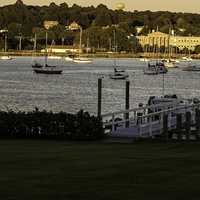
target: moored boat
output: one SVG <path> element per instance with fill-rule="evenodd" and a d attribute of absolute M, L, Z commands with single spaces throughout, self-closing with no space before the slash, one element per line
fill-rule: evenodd
<path fill-rule="evenodd" d="M 92 60 L 91 59 L 78 57 L 79 58 L 75 58 L 74 57 L 73 62 L 78 63 L 92 63 Z"/>
<path fill-rule="evenodd" d="M 38 69 L 34 69 L 34 72 L 38 74 L 62 74 L 62 70 L 51 68 L 53 69 L 39 68 Z"/>
<path fill-rule="evenodd" d="M 148 63 L 148 67 L 144 69 L 144 74 L 149 75 L 155 75 L 167 73 L 168 71 L 164 64 L 162 63 L 164 62 L 158 62 L 154 63 Z"/>
<path fill-rule="evenodd" d="M 13 58 L 11 56 L 7 55 L 3 56 L 0 56 L 0 60 L 11 60 Z"/>
<path fill-rule="evenodd" d="M 114 73 L 113 74 L 109 74 L 109 76 L 111 79 L 118 80 L 122 80 L 127 78 L 130 76 L 124 71 L 126 70 L 117 70 L 115 67 L 114 69 Z"/>

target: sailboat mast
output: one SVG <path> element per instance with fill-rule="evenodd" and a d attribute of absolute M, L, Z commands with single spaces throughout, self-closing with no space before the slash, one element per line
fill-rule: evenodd
<path fill-rule="evenodd" d="M 80 25 L 80 35 L 79 48 L 79 58 L 80 56 L 80 55 L 82 47 L 82 27 Z"/>
<path fill-rule="evenodd" d="M 7 52 L 7 34 L 5 32 L 5 47 L 4 51 Z"/>
<path fill-rule="evenodd" d="M 48 41 L 47 43 L 48 39 L 48 35 L 46 30 L 46 37 L 45 50 L 45 67 L 47 64 L 47 49 Z"/>
<path fill-rule="evenodd" d="M 113 33 L 113 37 L 114 41 L 113 40 L 114 46 L 114 52 L 116 55 L 116 33 L 114 29 Z M 114 66 L 116 69 L 116 58 L 114 58 Z"/>
<path fill-rule="evenodd" d="M 37 36 L 35 32 L 34 43 L 34 51 L 38 50 L 37 49 Z"/>

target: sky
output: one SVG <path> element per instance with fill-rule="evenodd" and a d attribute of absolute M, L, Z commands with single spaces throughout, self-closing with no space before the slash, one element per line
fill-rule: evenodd
<path fill-rule="evenodd" d="M 124 9 L 130 11 L 136 10 L 140 11 L 145 10 L 157 11 L 160 10 L 164 11 L 183 12 L 200 13 L 200 0 L 118 0 L 88 0 L 23 0 L 24 3 L 30 5 L 48 5 L 51 3 L 49 2 L 54 2 L 59 5 L 61 3 L 65 2 L 70 6 L 74 4 L 75 3 L 82 6 L 88 6 L 92 5 L 96 6 L 101 3 L 107 5 L 109 8 L 114 9 L 116 4 L 121 2 L 125 4 L 126 8 Z M 0 6 L 16 3 L 16 0 L 0 0 Z"/>

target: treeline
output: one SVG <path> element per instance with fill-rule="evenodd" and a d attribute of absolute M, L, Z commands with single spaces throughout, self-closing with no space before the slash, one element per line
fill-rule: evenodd
<path fill-rule="evenodd" d="M 33 112 L 15 112 L 11 110 L 7 111 L 0 111 L 0 137 L 23 138 L 47 138 L 75 140 L 96 140 L 100 139 L 104 137 L 104 132 L 102 122 L 100 118 L 91 115 L 87 112 L 81 110 L 76 114 L 69 114 L 64 112 L 56 113 L 44 111 L 40 111 L 36 108 Z"/>
<path fill-rule="evenodd" d="M 83 29 L 83 43 L 86 47 L 89 38 L 89 43 L 90 47 L 101 49 L 112 50 L 114 45 L 113 36 L 113 31 L 116 30 L 117 51 L 125 51 L 138 50 L 132 48 L 135 41 L 134 37 L 137 33 L 136 27 L 140 26 L 144 26 L 144 27 L 140 34 L 146 34 L 150 31 L 157 28 L 161 31 L 167 33 L 169 32 L 169 28 L 174 29 L 177 35 L 191 35 L 200 36 L 200 14 L 182 13 L 174 13 L 165 11 L 153 12 L 147 10 L 140 12 L 136 10 L 129 12 L 118 10 L 114 10 L 108 9 L 105 5 L 101 4 L 96 7 L 91 6 L 89 7 L 82 7 L 75 4 L 70 8 L 66 2 L 59 5 L 52 3 L 48 6 L 37 6 L 25 5 L 21 0 L 17 0 L 16 4 L 5 6 L 0 8 L 0 25 L 1 29 L 8 29 L 9 33 L 9 48 L 16 49 L 18 44 L 18 36 L 23 36 L 22 49 L 29 49 L 33 48 L 33 35 L 36 31 L 38 34 L 38 48 L 40 49 L 44 44 L 45 34 L 45 30 L 42 23 L 46 20 L 54 20 L 59 22 L 58 26 L 54 27 L 49 30 L 49 44 L 53 39 L 56 44 L 62 44 L 64 37 L 64 44 L 73 44 L 74 42 L 78 42 L 79 33 L 77 32 L 67 31 L 65 27 L 75 20 Z M 1 42 L 1 47 L 3 47 L 3 38 Z"/>

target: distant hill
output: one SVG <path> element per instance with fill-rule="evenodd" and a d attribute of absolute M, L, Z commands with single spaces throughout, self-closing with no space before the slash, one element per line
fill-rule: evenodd
<path fill-rule="evenodd" d="M 84 7 L 74 4 L 73 6 L 69 7 L 67 3 L 63 3 L 59 5 L 52 3 L 48 6 L 39 6 L 25 5 L 21 0 L 17 0 L 15 4 L 0 7 L 0 29 L 8 29 L 9 37 L 8 46 L 13 49 L 17 48 L 18 40 L 16 36 L 21 34 L 25 39 L 23 41 L 23 49 L 32 49 L 32 44 L 30 38 L 33 37 L 33 32 L 38 32 L 38 46 L 44 45 L 45 33 L 43 22 L 46 20 L 58 21 L 59 25 L 49 30 L 49 44 L 53 39 L 57 44 L 61 44 L 61 39 L 64 40 L 66 45 L 78 43 L 79 32 L 68 32 L 65 27 L 69 25 L 74 21 L 78 23 L 83 29 L 83 45 L 85 45 L 89 37 L 90 46 L 96 48 L 110 50 L 113 48 L 113 32 L 115 28 L 117 31 L 116 35 L 118 43 L 118 51 L 131 50 L 134 41 L 129 39 L 136 34 L 146 34 L 153 30 L 158 29 L 162 32 L 168 33 L 169 29 L 173 29 L 176 35 L 189 35 L 200 36 L 200 14 L 182 13 L 176 13 L 164 11 L 154 12 L 148 11 L 139 11 L 135 10 L 130 12 L 119 10 L 114 10 L 108 9 L 105 5 L 101 4 L 96 7 L 92 6 L 88 7 Z M 3 40 L 1 37 L 0 44 L 1 49 L 3 45 Z"/>
<path fill-rule="evenodd" d="M 175 13 L 163 11 L 156 12 L 146 11 L 137 11 L 129 12 L 118 10 L 112 10 L 101 4 L 96 7 L 81 7 L 75 4 L 71 8 L 65 3 L 58 5 L 52 3 L 48 6 L 32 6 L 26 5 L 20 0 L 18 0 L 15 4 L 2 7 L 0 7 L 0 27 L 5 28 L 11 26 L 15 24 L 21 24 L 21 27 L 20 27 L 25 34 L 30 34 L 33 27 L 43 27 L 43 20 L 56 20 L 62 25 L 67 25 L 74 21 L 80 24 L 84 29 L 88 28 L 93 25 L 100 26 L 105 26 L 115 24 L 124 23 L 128 23 L 129 27 L 141 26 L 145 26 L 141 33 L 148 33 L 149 30 L 159 28 L 160 31 L 168 33 L 169 26 L 174 29 L 177 34 L 182 35 L 200 35 L 200 14 L 180 13 Z"/>

